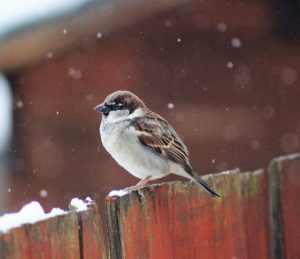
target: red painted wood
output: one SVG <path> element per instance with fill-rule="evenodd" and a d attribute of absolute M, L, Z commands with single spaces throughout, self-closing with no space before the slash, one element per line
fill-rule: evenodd
<path fill-rule="evenodd" d="M 246 240 L 247 258 L 268 258 L 269 252 L 268 231 L 268 202 L 267 181 L 267 177 L 261 171 L 258 171 L 253 174 L 263 174 L 263 175 L 255 177 L 251 173 L 247 173 L 247 175 L 244 175 L 242 182 L 242 187 L 244 194 L 243 208 L 244 222 L 244 229 Z M 251 182 L 251 180 L 257 181 L 259 181 L 255 183 Z"/>
<path fill-rule="evenodd" d="M 155 191 L 145 190 L 146 201 L 143 206 L 135 193 L 106 202 L 107 208 L 110 246 L 113 257 L 124 258 L 248 258 L 259 254 L 259 258 L 267 258 L 267 230 L 266 223 L 267 219 L 266 192 L 265 175 L 261 172 L 241 174 L 237 171 L 212 176 L 210 181 L 221 195 L 221 199 L 214 199 L 210 197 L 202 190 L 194 184 L 177 182 L 164 184 L 154 187 Z"/>
<path fill-rule="evenodd" d="M 10 259 L 28 259 L 67 258 L 79 258 L 79 245 L 78 228 L 77 217 L 75 213 L 70 213 L 68 214 L 55 217 L 33 224 L 26 224 L 21 227 L 10 230 L 8 233 L 0 235 L 0 258 Z"/>
<path fill-rule="evenodd" d="M 99 213 L 98 208 L 95 202 L 91 202 L 91 206 L 87 211 L 79 212 L 78 214 L 80 221 L 79 223 L 81 228 L 81 242 L 82 242 L 81 246 L 83 258 L 89 259 L 90 258 L 108 258 L 107 253 L 108 253 L 107 248 L 107 244 L 103 234 L 102 223 Z"/>
<path fill-rule="evenodd" d="M 300 258 L 300 245 L 299 241 L 300 225 L 300 154 L 295 155 L 283 157 L 276 160 L 279 175 L 280 193 L 280 205 L 281 205 L 279 213 L 281 213 L 281 222 L 278 222 L 281 224 L 282 238 L 282 246 L 283 254 L 284 258 Z"/>
<path fill-rule="evenodd" d="M 177 182 L 160 184 L 143 190 L 145 197 L 145 203 L 141 204 L 141 200 L 136 192 L 122 197 L 111 197 L 106 200 L 108 235 L 110 247 L 110 258 L 241 258 L 300 258 L 300 250 L 298 239 L 300 224 L 300 154 L 275 159 L 271 164 L 268 173 L 268 179 L 263 171 L 241 173 L 237 170 L 214 175 L 205 178 L 212 187 L 222 196 L 218 199 L 213 199 L 197 186 L 189 182 L 185 183 Z M 33 224 L 28 224 L 11 230 L 5 234 L 0 234 L 0 258 L 34 258 L 109 258 L 98 209 L 94 201 L 87 211 L 77 213 L 73 212 Z"/>

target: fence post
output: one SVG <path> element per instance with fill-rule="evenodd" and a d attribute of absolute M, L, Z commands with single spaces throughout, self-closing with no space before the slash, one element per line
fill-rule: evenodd
<path fill-rule="evenodd" d="M 267 193 L 266 178 L 262 170 L 251 173 L 240 173 L 237 169 L 204 178 L 221 194 L 221 199 L 213 199 L 195 184 L 178 182 L 166 183 L 154 186 L 154 191 L 148 188 L 144 190 L 146 200 L 142 206 L 137 193 L 132 193 L 126 196 L 107 199 L 106 204 L 110 250 L 112 258 L 227 258 L 267 258 L 268 255 L 266 249 L 268 245 L 267 238 L 268 231 L 267 226 Z"/>
<path fill-rule="evenodd" d="M 213 258 L 273 258 L 277 259 L 290 258 L 299 258 L 300 252 L 299 240 L 300 218 L 300 153 L 294 155 L 273 159 L 266 174 L 263 170 L 242 173 L 238 170 L 234 170 L 203 177 L 222 197 L 214 199 L 196 185 L 190 182 L 172 182 L 159 184 L 143 189 L 146 201 L 142 204 L 139 194 L 133 192 L 122 197 L 111 197 L 106 200 L 106 218 L 108 229 L 109 254 L 97 205 L 93 201 L 88 208 L 81 211 L 74 211 L 32 224 L 28 224 L 12 229 L 8 233 L 0 234 L 0 259 L 87 258 L 110 258 L 114 259 L 131 258 Z"/>
<path fill-rule="evenodd" d="M 269 217 L 270 227 L 270 257 L 278 259 L 289 258 L 299 258 L 300 256 L 299 234 L 300 226 L 300 158 L 300 154 L 293 154 L 295 155 L 286 156 L 275 159 L 271 162 L 268 175 L 269 189 L 270 219 Z"/>
<path fill-rule="evenodd" d="M 79 259 L 79 249 L 78 226 L 77 217 L 75 212 L 74 212 L 58 216 L 32 224 L 26 224 L 20 227 L 12 229 L 7 233 L 0 235 L 0 259 L 28 259 L 57 258 L 70 258 Z"/>
<path fill-rule="evenodd" d="M 108 258 L 108 253 L 107 244 L 103 233 L 101 220 L 96 202 L 92 202 L 86 210 L 66 212 L 66 214 L 54 217 L 32 224 L 25 224 L 19 227 L 10 230 L 5 234 L 0 233 L 0 259 L 31 259 L 62 258 L 82 259 L 83 258 Z"/>
<path fill-rule="evenodd" d="M 80 212 L 78 212 L 79 229 L 80 249 L 80 258 L 85 258 L 87 259 L 92 258 L 101 258 L 105 259 L 109 257 L 108 256 L 107 241 L 103 232 L 102 225 L 102 221 L 100 216 L 98 207 L 94 201 L 92 201 L 90 206 L 88 210 Z"/>

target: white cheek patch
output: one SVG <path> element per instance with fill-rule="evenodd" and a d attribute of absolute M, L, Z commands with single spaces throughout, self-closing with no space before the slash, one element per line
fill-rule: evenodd
<path fill-rule="evenodd" d="M 123 110 L 110 111 L 109 114 L 106 119 L 107 121 L 108 122 L 113 123 L 121 121 L 127 119 L 129 114 L 129 110 L 125 109 Z"/>
<path fill-rule="evenodd" d="M 145 113 L 143 109 L 141 108 L 137 108 L 133 113 L 129 114 L 129 110 L 127 109 L 112 111 L 110 111 L 108 116 L 104 119 L 109 123 L 114 123 L 119 122 L 124 120 L 133 119 L 137 117 L 141 117 L 144 116 Z"/>
<path fill-rule="evenodd" d="M 144 116 L 145 113 L 143 109 L 141 108 L 136 109 L 133 113 L 131 113 L 128 117 L 128 119 L 132 119 L 137 117 L 141 117 Z"/>

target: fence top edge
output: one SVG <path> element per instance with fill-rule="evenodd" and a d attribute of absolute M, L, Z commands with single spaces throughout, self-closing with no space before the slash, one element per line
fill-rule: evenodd
<path fill-rule="evenodd" d="M 94 210 L 97 206 L 95 202 L 91 200 L 81 201 L 80 199 L 81 203 L 79 207 L 74 206 L 78 204 L 70 202 L 69 209 L 63 210 L 58 208 L 54 208 L 49 212 L 46 213 L 42 207 L 37 201 L 33 201 L 23 206 L 18 212 L 6 213 L 0 216 L 0 237 L 4 235 L 9 234 L 15 231 L 18 231 L 18 229 L 35 227 L 45 223 L 46 221 L 50 222 L 56 220 L 60 221 L 66 219 L 74 217 L 76 215 L 84 213 L 89 213 L 89 211 Z M 86 207 L 82 206 L 85 202 Z"/>
<path fill-rule="evenodd" d="M 280 163 L 286 161 L 292 160 L 296 160 L 300 159 L 300 151 L 299 153 L 295 153 L 282 156 L 276 157 L 275 158 L 271 160 L 270 164 L 276 163 Z"/>
<path fill-rule="evenodd" d="M 263 169 L 259 169 L 252 171 L 241 172 L 240 168 L 236 168 L 234 169 L 228 170 L 221 172 L 204 175 L 201 175 L 201 178 L 209 183 L 212 187 L 226 177 L 244 176 L 249 175 L 253 175 L 257 176 L 261 175 L 266 171 Z M 161 188 L 168 188 L 166 189 L 172 188 L 181 187 L 185 188 L 190 187 L 195 184 L 191 181 L 171 181 L 169 182 L 164 182 L 152 184 L 143 188 L 142 191 L 149 192 L 154 192 L 156 189 Z M 134 195 L 135 191 L 129 191 L 129 192 L 122 190 L 116 190 L 112 191 L 107 195 L 105 199 L 106 203 L 117 202 L 123 200 L 121 199 L 126 199 L 130 198 L 131 195 Z"/>

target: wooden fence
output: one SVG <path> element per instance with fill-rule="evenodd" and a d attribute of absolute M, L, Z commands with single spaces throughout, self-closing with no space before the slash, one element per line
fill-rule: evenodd
<path fill-rule="evenodd" d="M 267 170 L 241 173 L 238 169 L 204 177 L 221 195 L 221 199 L 212 199 L 198 187 L 191 183 L 174 182 L 155 185 L 151 188 L 144 188 L 145 204 L 141 203 L 140 198 L 136 192 L 120 197 L 111 197 L 106 199 L 106 221 L 107 231 L 103 231 L 97 205 L 94 202 L 88 210 L 81 212 L 70 211 L 70 213 L 52 218 L 33 224 L 27 224 L 11 230 L 7 233 L 0 235 L 0 258 L 115 258 L 206 258 L 240 259 L 245 258 L 300 258 L 300 153 L 289 156 L 274 159 Z"/>

